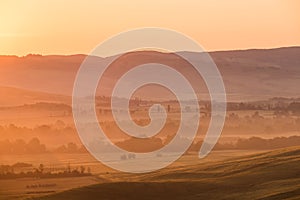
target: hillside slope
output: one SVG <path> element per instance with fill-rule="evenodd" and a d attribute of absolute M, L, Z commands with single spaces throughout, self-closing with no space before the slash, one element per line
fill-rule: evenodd
<path fill-rule="evenodd" d="M 40 102 L 59 103 L 71 104 L 71 97 L 69 97 L 62 95 L 52 94 L 44 92 L 33 91 L 17 88 L 0 86 L 0 107 L 11 106 L 18 106 L 26 104 L 32 104 Z"/>
<path fill-rule="evenodd" d="M 287 48 L 269 49 L 262 49 L 210 52 L 210 54 L 218 67 L 223 77 L 227 94 L 229 100 L 252 100 L 265 99 L 276 96 L 293 97 L 299 97 L 299 91 L 298 86 L 300 83 L 300 47 L 285 47 Z M 62 94 L 67 96 L 71 96 L 74 82 L 77 71 L 86 57 L 85 55 L 60 56 L 51 56 L 29 55 L 24 57 L 10 56 L 0 56 L 0 85 L 58 94 Z M 170 66 L 178 65 L 187 74 L 193 75 L 193 70 L 180 65 L 179 60 L 167 54 L 155 52 L 135 52 L 132 60 L 127 54 L 116 64 L 118 68 L 114 72 L 119 73 L 123 69 L 136 63 L 146 63 L 150 60 L 155 60 Z M 112 87 L 113 80 L 115 75 L 107 77 L 107 83 L 102 87 L 107 88 Z M 191 52 L 184 52 L 191 58 L 195 60 L 200 59 L 198 54 Z M 93 62 L 98 63 L 102 63 L 105 58 L 93 57 Z M 206 90 L 200 90 L 199 93 L 206 92 Z M 111 95 L 105 94 L 101 93 L 101 95 Z"/>
<path fill-rule="evenodd" d="M 221 162 L 216 162 L 190 166 L 186 167 L 168 168 L 155 173 L 146 174 L 133 178 L 131 182 L 114 182 L 94 185 L 80 188 L 44 197 L 38 199 L 47 200 L 71 199 L 75 200 L 80 199 L 179 199 L 247 199 L 251 200 L 255 199 L 263 200 L 300 199 L 300 173 L 299 169 L 300 161 L 300 147 L 291 147 L 293 148 L 282 149 L 270 152 L 258 154 L 251 156 L 246 156 Z"/>

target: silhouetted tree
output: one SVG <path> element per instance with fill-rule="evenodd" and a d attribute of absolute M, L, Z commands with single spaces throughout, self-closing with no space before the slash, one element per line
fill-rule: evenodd
<path fill-rule="evenodd" d="M 44 171 L 44 166 L 45 165 L 41 164 L 39 166 L 39 170 L 42 174 Z"/>

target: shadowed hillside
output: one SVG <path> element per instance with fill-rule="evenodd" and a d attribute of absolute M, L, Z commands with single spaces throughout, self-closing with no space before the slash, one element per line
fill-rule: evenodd
<path fill-rule="evenodd" d="M 120 181 L 89 186 L 76 189 L 44 197 L 39 199 L 47 200 L 70 199 L 83 199 L 87 198 L 92 199 L 247 199 L 251 200 L 256 199 L 272 200 L 279 199 L 300 199 L 300 173 L 299 169 L 300 161 L 300 147 L 292 147 L 294 148 L 281 149 L 275 151 L 246 156 L 220 162 L 203 163 L 199 165 L 171 168 L 165 169 L 158 172 L 131 177 L 130 182 L 124 182 L 128 177 L 120 177 Z"/>
<path fill-rule="evenodd" d="M 229 100 L 253 100 L 264 99 L 275 96 L 295 97 L 298 93 L 299 77 L 299 68 L 300 62 L 299 58 L 300 52 L 300 47 L 285 47 L 287 48 L 252 50 L 222 51 L 218 52 L 209 52 L 218 67 L 222 75 Z M 71 96 L 73 85 L 77 71 L 86 57 L 85 55 L 57 56 L 28 55 L 24 57 L 10 56 L 0 56 L 0 85 L 4 85 L 8 86 Z M 121 70 L 134 63 L 143 63 L 154 58 L 160 63 L 164 63 L 171 66 L 178 64 L 178 60 L 168 54 L 153 52 L 134 52 L 134 61 L 130 61 L 130 56 L 126 55 L 117 62 L 117 68 Z M 188 52 L 183 52 L 193 60 L 199 60 L 199 54 Z M 92 62 L 101 63 L 106 58 L 94 57 Z M 111 87 L 113 77 L 108 77 L 109 79 L 104 87 Z M 190 69 L 184 68 L 185 73 L 190 74 L 194 74 Z M 180 68 L 185 67 L 181 65 Z"/>

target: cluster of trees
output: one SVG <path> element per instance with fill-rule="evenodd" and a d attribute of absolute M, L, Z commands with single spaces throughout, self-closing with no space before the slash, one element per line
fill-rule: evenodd
<path fill-rule="evenodd" d="M 40 154 L 52 152 L 57 153 L 85 153 L 86 151 L 85 147 L 83 145 L 79 146 L 76 144 L 71 142 L 66 145 L 62 145 L 56 148 L 52 149 L 48 149 L 45 144 L 41 144 L 39 139 L 38 138 L 34 138 L 30 140 L 28 141 L 30 142 L 26 142 L 22 139 L 18 139 L 13 141 L 7 140 L 0 141 L 0 153 L 3 154 Z"/>
<path fill-rule="evenodd" d="M 265 139 L 258 137 L 253 137 L 246 139 L 239 139 L 237 142 L 233 143 L 228 143 L 222 144 L 218 143 L 215 147 L 216 150 L 262 150 L 273 149 L 289 147 L 294 146 L 300 146 L 300 136 L 291 136 L 289 137 L 277 137 L 270 139 Z"/>
<path fill-rule="evenodd" d="M 5 154 L 33 154 L 46 153 L 46 147 L 45 145 L 40 143 L 39 139 L 35 138 L 34 138 L 29 141 L 30 142 L 25 142 L 24 140 L 20 139 L 13 141 L 12 142 L 8 140 L 0 141 L 0 153 Z"/>
<path fill-rule="evenodd" d="M 266 139 L 258 137 L 242 138 L 241 138 L 234 142 L 222 143 L 218 142 L 214 148 L 216 150 L 263 150 L 283 148 L 294 146 L 300 146 L 300 136 L 291 136 L 289 137 L 277 137 L 270 139 Z M 179 148 L 180 149 L 184 148 L 189 139 L 185 138 L 180 138 L 182 139 L 178 140 L 174 148 L 168 148 L 171 153 L 172 151 L 177 152 Z M 197 141 L 199 142 L 194 142 L 190 147 L 188 151 L 189 152 L 195 151 L 199 151 L 200 147 L 203 145 L 203 141 Z M 152 145 L 153 148 L 157 146 L 153 143 L 156 139 L 149 139 L 149 146 L 142 149 L 142 147 L 139 148 L 138 151 L 145 151 L 146 153 L 145 149 L 149 149 Z M 128 149 L 128 144 L 130 144 L 134 146 L 139 143 L 133 143 L 136 141 L 132 140 L 128 140 L 124 142 L 122 146 L 124 147 L 124 143 Z M 122 155 L 121 159 L 124 160 L 128 157 Z M 119 145 L 121 144 L 120 142 Z"/>
<path fill-rule="evenodd" d="M 21 126 L 17 126 L 13 124 L 2 126 L 0 124 L 0 140 L 3 140 L 9 138 L 19 138 L 23 139 L 38 138 L 44 141 L 47 141 L 47 145 L 50 144 L 58 144 L 62 141 L 65 141 L 76 142 L 77 136 L 76 138 L 77 133 L 74 127 L 67 126 L 63 121 L 59 120 L 55 123 L 50 125 L 40 125 L 33 128 L 25 127 Z"/>
<path fill-rule="evenodd" d="M 214 150 L 269 150 L 283 148 L 295 146 L 300 146 L 300 136 L 291 136 L 289 137 L 277 137 L 269 139 L 260 138 L 260 137 L 241 138 L 234 142 L 219 142 L 215 145 Z M 203 144 L 203 140 L 202 140 L 192 144 L 188 150 L 188 152 L 195 152 L 199 151 L 199 150 Z"/>
<path fill-rule="evenodd" d="M 0 165 L 0 179 L 22 178 L 26 177 L 47 178 L 52 178 L 69 177 L 88 176 L 92 175 L 90 167 L 81 166 L 79 167 L 73 168 L 72 169 L 70 164 L 68 164 L 66 168 L 63 170 L 58 171 L 55 169 L 51 168 L 47 168 L 42 164 L 35 168 L 32 165 L 24 163 L 18 163 L 14 165 Z M 25 171 L 22 171 L 18 173 L 15 172 L 16 169 L 25 169 L 27 168 L 30 167 L 30 169 Z M 27 167 L 24 166 L 26 165 Z"/>
<path fill-rule="evenodd" d="M 127 155 L 125 154 L 121 155 L 120 158 L 121 160 L 134 159 L 136 158 L 136 155 L 133 153 L 131 153 Z"/>
<path fill-rule="evenodd" d="M 291 112 L 292 114 L 299 115 L 300 113 L 300 99 L 295 99 L 277 98 L 273 98 L 268 101 L 250 102 L 246 102 L 234 103 L 232 102 L 228 103 L 227 109 L 230 111 L 239 110 L 267 110 L 280 111 Z"/>
<path fill-rule="evenodd" d="M 271 134 L 279 133 L 283 134 L 289 132 L 296 132 L 300 131 L 300 117 L 291 116 L 287 113 L 278 111 L 274 112 L 275 115 L 263 116 L 258 110 L 251 115 L 240 116 L 234 112 L 230 113 L 226 119 L 225 125 L 223 131 L 223 133 L 234 135 L 249 135 L 268 134 L 273 135 Z"/>
<path fill-rule="evenodd" d="M 62 145 L 53 150 L 53 152 L 58 153 L 70 153 L 68 154 L 77 153 L 85 153 L 87 152 L 84 146 L 83 145 L 79 146 L 76 144 L 71 142 L 66 145 Z"/>

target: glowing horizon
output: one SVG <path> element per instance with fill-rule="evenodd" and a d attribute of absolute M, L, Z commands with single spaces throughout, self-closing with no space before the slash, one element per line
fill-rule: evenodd
<path fill-rule="evenodd" d="M 47 0 L 43 1 L 30 0 L 22 2 L 18 1 L 0 1 L 0 55 L 14 55 L 23 56 L 31 53 L 44 55 L 53 54 L 69 55 L 74 54 L 87 54 L 101 42 L 114 35 L 127 30 L 143 27 L 161 27 L 175 30 L 193 38 L 208 51 L 247 49 L 261 49 L 291 46 L 300 46 L 300 3 L 296 0 L 257 0 L 239 1 L 231 0 L 222 2 L 217 0 L 207 1 L 160 1 L 156 0 L 150 2 L 134 0 L 129 3 L 122 1 L 110 0 L 83 2 L 74 2 L 70 0 L 64 2 Z"/>

